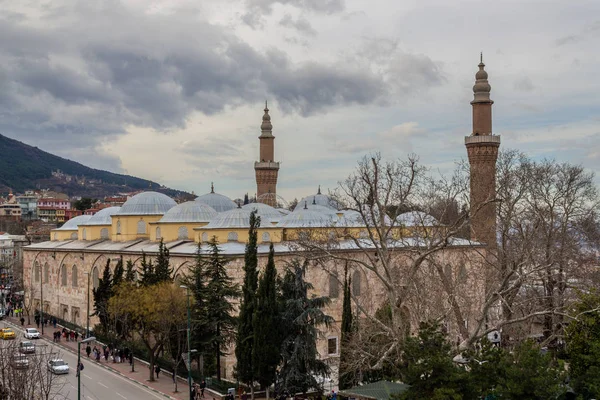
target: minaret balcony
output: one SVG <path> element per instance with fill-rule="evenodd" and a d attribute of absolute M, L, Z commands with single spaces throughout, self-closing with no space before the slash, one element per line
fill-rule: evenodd
<path fill-rule="evenodd" d="M 279 162 L 266 162 L 262 161 L 264 162 L 255 162 L 254 164 L 254 168 L 257 169 L 279 169 Z"/>
<path fill-rule="evenodd" d="M 476 136 L 466 136 L 465 139 L 465 145 L 480 144 L 488 144 L 497 145 L 499 146 L 501 142 L 500 135 L 480 135 Z"/>

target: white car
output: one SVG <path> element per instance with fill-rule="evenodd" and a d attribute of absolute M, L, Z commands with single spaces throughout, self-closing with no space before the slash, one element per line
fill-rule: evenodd
<path fill-rule="evenodd" d="M 11 361 L 11 365 L 16 369 L 27 369 L 29 366 L 29 361 L 25 355 L 19 353 L 15 353 Z"/>
<path fill-rule="evenodd" d="M 60 359 L 54 359 L 49 361 L 48 362 L 48 371 L 49 371 L 55 374 L 68 374 L 69 372 L 69 367 L 68 365 L 64 360 Z"/>
<path fill-rule="evenodd" d="M 24 337 L 28 339 L 39 339 L 40 337 L 40 332 L 35 328 L 26 328 L 25 330 Z"/>

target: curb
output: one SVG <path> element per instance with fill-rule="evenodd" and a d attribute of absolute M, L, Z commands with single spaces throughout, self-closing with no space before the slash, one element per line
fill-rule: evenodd
<path fill-rule="evenodd" d="M 102 364 L 103 363 L 96 362 L 93 364 L 97 365 L 106 370 L 116 374 L 147 389 L 168 399 L 175 400 L 180 400 L 160 391 L 147 385 L 124 374 L 119 371 Z M 64 345 L 60 342 L 53 342 L 53 344 L 73 354 L 77 355 L 77 351 L 69 347 Z M 5 318 L 3 321 L 8 324 L 12 325 L 13 329 L 24 331 L 22 327 Z M 142 360 L 138 362 L 142 364 L 146 363 Z"/>

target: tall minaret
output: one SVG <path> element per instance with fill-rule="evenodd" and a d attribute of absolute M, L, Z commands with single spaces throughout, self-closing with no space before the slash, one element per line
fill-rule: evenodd
<path fill-rule="evenodd" d="M 272 125 L 266 101 L 265 103 L 264 115 L 262 119 L 260 141 L 260 160 L 255 163 L 255 167 L 257 187 L 257 197 L 258 201 L 272 206 L 276 206 L 276 187 L 279 167 L 279 163 L 274 161 L 274 137 L 272 133 Z"/>
<path fill-rule="evenodd" d="M 477 241 L 485 243 L 492 247 L 496 247 L 496 206 L 495 202 L 496 194 L 496 163 L 500 141 L 500 136 L 492 134 L 492 106 L 493 102 L 490 98 L 491 87 L 488 81 L 488 74 L 484 69 L 485 65 L 481 55 L 479 70 L 476 74 L 476 81 L 473 87 L 474 99 L 471 103 L 473 114 L 473 133 L 465 138 L 465 144 L 467 149 L 470 166 L 470 189 L 471 239 Z"/>

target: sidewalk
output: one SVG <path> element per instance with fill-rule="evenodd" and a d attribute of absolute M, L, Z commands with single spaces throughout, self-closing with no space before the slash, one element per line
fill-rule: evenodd
<path fill-rule="evenodd" d="M 85 346 L 82 345 L 82 349 L 81 358 L 87 362 L 92 362 L 144 387 L 162 395 L 170 399 L 185 400 L 189 399 L 187 380 L 178 379 L 177 386 L 178 393 L 174 393 L 175 387 L 171 375 L 172 371 L 161 371 L 158 380 L 153 381 L 149 381 L 149 372 L 148 363 L 134 358 L 134 372 L 131 372 L 131 365 L 127 362 L 119 363 L 107 362 L 103 360 L 99 362 L 87 357 L 85 353 Z M 65 350 L 77 354 L 77 342 L 67 341 L 61 337 L 61 342 L 54 342 L 54 344 Z M 26 324 L 22 327 L 17 317 L 11 317 L 5 316 L 4 320 L 22 331 L 25 328 L 37 328 L 35 324 Z M 52 334 L 58 329 L 58 324 L 56 329 L 50 324 L 44 327 L 44 333 L 43 337 L 53 343 Z M 93 341 L 90 346 L 95 346 Z M 26 316 L 24 321 L 27 322 Z"/>

